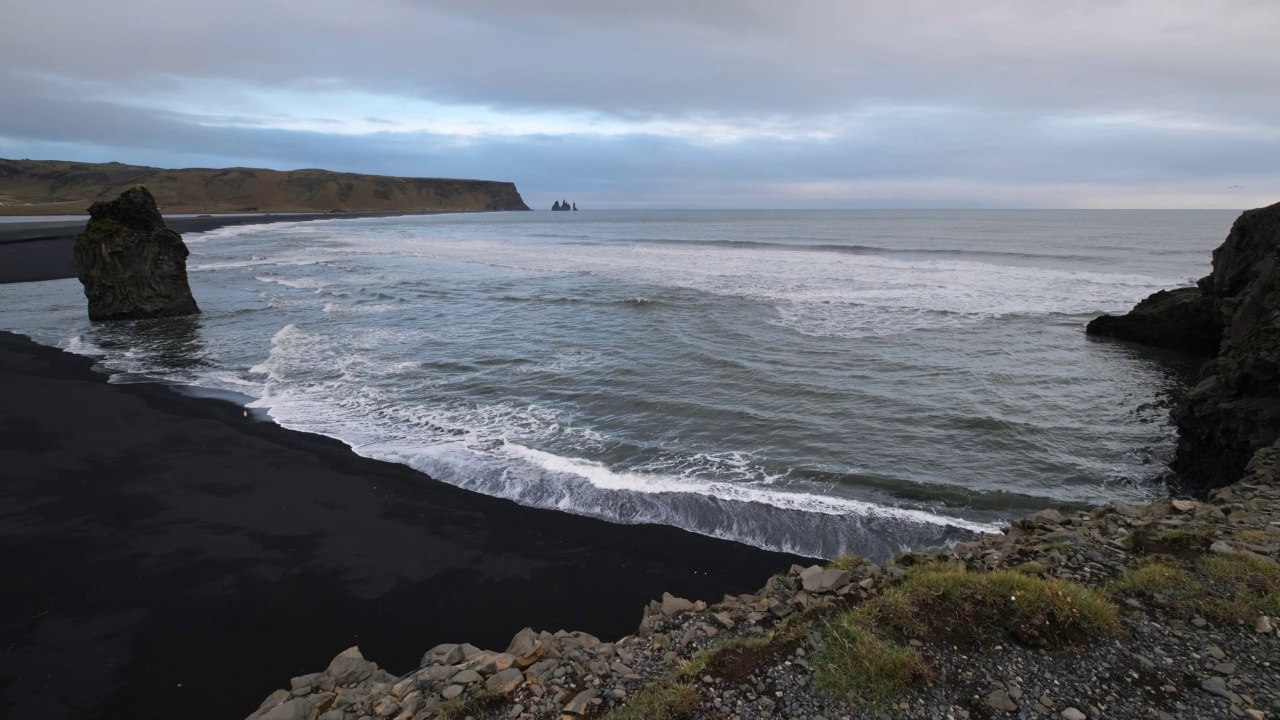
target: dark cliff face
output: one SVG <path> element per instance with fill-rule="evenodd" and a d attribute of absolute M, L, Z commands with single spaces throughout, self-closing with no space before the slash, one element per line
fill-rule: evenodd
<path fill-rule="evenodd" d="M 1202 369 L 1201 380 L 1172 415 L 1179 429 L 1179 443 L 1173 466 L 1188 489 L 1198 493 L 1237 481 L 1255 452 L 1280 440 L 1280 253 L 1280 204 L 1242 213 L 1223 245 L 1214 252 L 1214 272 L 1200 283 L 1212 298 L 1224 331 L 1220 353 Z"/>
<path fill-rule="evenodd" d="M 1196 286 L 1168 291 L 1160 291 L 1143 300 L 1128 313 L 1120 316 L 1103 315 L 1090 322 L 1086 329 L 1087 334 L 1115 338 L 1172 349 L 1196 355 L 1213 356 L 1219 348 L 1223 328 L 1216 309 L 1214 299 Z"/>
<path fill-rule="evenodd" d="M 1213 358 L 1203 366 L 1199 383 L 1171 413 L 1180 435 L 1172 468 L 1183 491 L 1199 495 L 1239 480 L 1254 454 L 1280 440 L 1280 204 L 1245 212 L 1237 219 L 1223 244 L 1213 252 L 1213 272 L 1198 282 L 1197 287 L 1156 293 L 1122 317 L 1103 316 L 1090 323 L 1087 332 L 1209 355 Z"/>
<path fill-rule="evenodd" d="M 188 251 L 179 234 L 167 228 L 150 192 L 144 186 L 134 186 L 112 201 L 94 203 L 89 209 L 91 219 L 74 243 L 74 255 L 77 275 L 83 284 L 91 320 L 119 320 L 169 317 L 199 313 L 199 309 L 190 291 L 185 265 Z"/>

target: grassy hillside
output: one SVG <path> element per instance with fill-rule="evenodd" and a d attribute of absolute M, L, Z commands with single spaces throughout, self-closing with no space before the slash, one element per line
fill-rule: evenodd
<path fill-rule="evenodd" d="M 285 212 L 473 210 L 528 210 L 513 183 L 475 180 L 373 176 L 311 169 L 289 171 L 243 168 L 215 169 L 194 168 L 171 170 L 114 163 L 91 164 L 60 161 L 0 160 L 0 215 L 43 215 L 84 213 L 92 202 L 112 199 L 133 184 L 146 184 L 164 213 Z"/>

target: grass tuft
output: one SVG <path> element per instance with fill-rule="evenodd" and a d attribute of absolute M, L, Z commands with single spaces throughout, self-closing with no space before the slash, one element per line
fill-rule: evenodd
<path fill-rule="evenodd" d="M 1228 622 L 1249 622 L 1261 614 L 1280 614 L 1280 566 L 1265 558 L 1244 554 L 1231 555 L 1207 555 L 1184 561 L 1152 562 L 1126 571 L 1110 585 L 1112 593 L 1152 597 L 1177 614 L 1186 615 L 1197 614 Z"/>
<path fill-rule="evenodd" d="M 626 704 L 611 711 L 608 715 L 609 720 L 686 720 L 694 715 L 700 704 L 700 697 L 696 688 L 687 682 L 681 681 L 667 681 L 646 686 L 630 698 Z"/>
<path fill-rule="evenodd" d="M 828 563 L 828 567 L 833 569 L 846 570 L 851 572 L 863 566 L 871 564 L 868 560 L 856 555 L 844 555 Z"/>
<path fill-rule="evenodd" d="M 469 697 L 460 697 L 446 702 L 438 709 L 438 717 L 442 720 L 463 720 L 468 717 L 480 718 L 484 717 L 505 704 L 502 696 L 487 693 Z"/>
<path fill-rule="evenodd" d="M 1056 579 L 1045 579 L 1019 571 L 969 572 L 963 565 L 939 563 L 912 567 L 901 582 L 872 599 L 827 622 L 828 640 L 817 656 L 819 682 L 832 691 L 876 704 L 892 697 L 917 678 L 928 677 L 928 667 L 919 654 L 902 641 L 917 638 L 958 644 L 981 643 L 1007 634 L 1024 643 L 1044 647 L 1070 646 L 1094 636 L 1120 634 L 1117 609 L 1102 592 Z"/>
<path fill-rule="evenodd" d="M 857 699 L 874 704 L 886 702 L 902 692 L 914 681 L 930 677 L 929 668 L 920 655 L 912 648 L 884 638 L 863 625 L 863 620 L 850 612 L 828 623 L 825 644 L 817 658 L 818 681 L 823 687 L 838 696 Z"/>

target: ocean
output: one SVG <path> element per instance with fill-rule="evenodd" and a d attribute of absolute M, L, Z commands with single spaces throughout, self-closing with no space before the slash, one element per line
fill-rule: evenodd
<path fill-rule="evenodd" d="M 339 439 L 361 455 L 412 466 L 437 480 L 528 505 L 625 523 L 659 523 L 766 548 L 828 559 L 852 552 L 881 559 L 898 549 L 952 543 L 1039 508 L 1150 500 L 1164 492 L 1161 478 L 1175 442 L 1167 407 L 1194 375 L 1194 360 L 1083 334 L 1086 321 L 1099 314 L 1122 312 L 1153 291 L 1188 284 L 1209 271 L 1209 252 L 1227 232 L 1235 211 L 584 211 L 413 216 L 241 226 L 188 235 L 190 280 L 203 314 L 193 318 L 92 325 L 77 280 L 0 285 L 0 327 L 97 359 L 115 382 L 165 382 L 192 392 L 235 398 L 261 419 Z"/>

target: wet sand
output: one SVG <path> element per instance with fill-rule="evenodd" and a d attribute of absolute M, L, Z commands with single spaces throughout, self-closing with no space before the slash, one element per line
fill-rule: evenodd
<path fill-rule="evenodd" d="M 409 671 L 428 647 L 457 640 L 501 650 L 520 628 L 585 630 L 610 640 L 635 631 L 643 604 L 665 591 L 715 602 L 725 593 L 753 591 L 797 558 L 656 526 L 625 526 L 521 506 L 438 483 L 408 467 L 361 458 L 339 442 L 248 418 L 236 403 L 186 396 L 162 385 L 112 385 L 88 360 L 0 332 L 0 628 L 0 717 L 27 720 L 70 717 L 241 718 L 290 677 L 319 669 L 350 644 L 395 674 Z"/>

